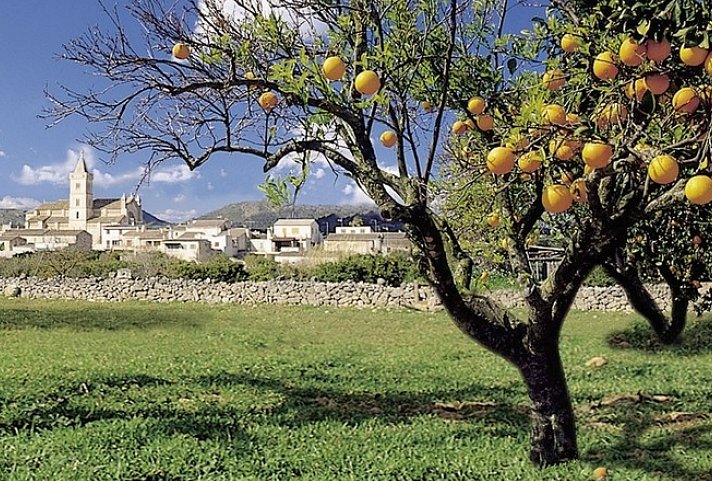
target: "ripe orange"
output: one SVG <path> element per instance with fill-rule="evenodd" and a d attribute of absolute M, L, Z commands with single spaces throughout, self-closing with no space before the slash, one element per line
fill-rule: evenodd
<path fill-rule="evenodd" d="M 628 82 L 625 86 L 625 94 L 628 99 L 632 99 L 634 95 L 638 102 L 641 102 L 649 88 L 646 82 L 646 78 L 641 78 Z"/>
<path fill-rule="evenodd" d="M 601 130 L 609 127 L 612 125 L 618 125 L 624 122 L 628 115 L 628 109 L 624 104 L 618 103 L 611 103 L 603 107 L 596 118 L 596 124 Z"/>
<path fill-rule="evenodd" d="M 526 153 L 520 156 L 517 162 L 521 170 L 526 173 L 531 173 L 537 171 L 541 167 L 543 160 L 540 152 L 535 150 Z"/>
<path fill-rule="evenodd" d="M 324 75 L 328 80 L 335 81 L 341 80 L 346 70 L 346 66 L 344 62 L 340 57 L 336 56 L 331 56 L 326 58 L 322 66 L 322 71 Z"/>
<path fill-rule="evenodd" d="M 542 120 L 544 124 L 552 124 L 560 126 L 564 126 L 567 122 L 566 117 L 566 112 L 563 107 L 557 104 L 549 104 L 544 107 L 542 111 Z"/>
<path fill-rule="evenodd" d="M 712 178 L 706 175 L 697 175 L 692 177 L 686 182 L 685 189 L 685 195 L 690 202 L 697 205 L 704 205 L 712 202 Z"/>
<path fill-rule="evenodd" d="M 586 183 L 584 179 L 577 179 L 571 183 L 570 187 L 570 191 L 574 200 L 578 203 L 583 203 L 587 202 L 587 187 Z"/>
<path fill-rule="evenodd" d="M 259 105 L 265 110 L 268 111 L 277 106 L 279 102 L 277 95 L 270 91 L 261 94 L 258 100 Z"/>
<path fill-rule="evenodd" d="M 648 167 L 648 175 L 654 182 L 662 185 L 666 185 L 675 181 L 679 174 L 679 166 L 676 160 L 671 155 L 659 155 L 652 159 Z"/>
<path fill-rule="evenodd" d="M 185 43 L 178 42 L 173 46 L 172 50 L 172 54 L 176 59 L 183 60 L 187 59 L 189 57 L 190 53 L 189 47 Z"/>
<path fill-rule="evenodd" d="M 421 105 L 423 109 L 426 113 L 428 113 L 432 111 L 432 105 L 430 101 L 426 100 L 424 101 L 423 101 Z"/>
<path fill-rule="evenodd" d="M 493 129 L 494 123 L 494 118 L 490 115 L 485 114 L 479 115 L 476 119 L 476 124 L 478 128 L 482 131 L 489 131 Z"/>
<path fill-rule="evenodd" d="M 495 228 L 499 227 L 501 224 L 501 219 L 498 213 L 494 212 L 490 214 L 489 214 L 486 220 L 487 223 L 490 227 Z"/>
<path fill-rule="evenodd" d="M 652 74 L 645 77 L 645 82 L 648 88 L 652 94 L 656 95 L 660 95 L 664 93 L 669 89 L 670 85 L 670 80 L 668 74 Z"/>
<path fill-rule="evenodd" d="M 486 161 L 487 167 L 489 171 L 497 175 L 503 175 L 509 173 L 513 169 L 515 161 L 515 155 L 512 149 L 505 147 L 495 147 L 488 153 Z"/>
<path fill-rule="evenodd" d="M 624 40 L 621 45 L 619 51 L 619 56 L 621 60 L 625 65 L 635 67 L 641 64 L 646 55 L 646 48 L 645 44 L 638 44 L 634 39 L 629 37 Z"/>
<path fill-rule="evenodd" d="M 558 90 L 566 84 L 566 78 L 564 72 L 558 69 L 554 69 L 544 73 L 542 77 L 542 81 L 544 85 L 548 90 L 553 91 Z"/>
<path fill-rule="evenodd" d="M 391 130 L 387 130 L 382 133 L 380 137 L 380 140 L 383 146 L 390 148 L 397 144 L 397 136 L 395 132 Z"/>
<path fill-rule="evenodd" d="M 671 53 L 671 45 L 669 41 L 664 37 L 659 43 L 651 39 L 647 40 L 647 57 L 654 62 L 658 64 L 662 63 Z"/>
<path fill-rule="evenodd" d="M 544 187 L 541 200 L 545 210 L 551 213 L 560 213 L 569 209 L 573 202 L 573 197 L 568 187 L 560 184 L 550 185 Z"/>
<path fill-rule="evenodd" d="M 672 101 L 673 107 L 676 111 L 687 113 L 693 113 L 698 107 L 700 103 L 700 100 L 695 90 L 690 87 L 684 87 L 677 91 L 673 97 Z"/>
<path fill-rule="evenodd" d="M 566 33 L 562 38 L 560 44 L 563 51 L 567 53 L 574 53 L 579 49 L 580 45 L 580 38 L 572 34 Z"/>
<path fill-rule="evenodd" d="M 567 161 L 574 157 L 578 151 L 581 147 L 581 143 L 574 140 L 569 139 L 567 140 L 555 140 L 551 142 L 555 142 L 553 152 L 554 156 L 558 159 L 563 161 Z"/>
<path fill-rule="evenodd" d="M 471 114 L 476 115 L 480 115 L 484 111 L 486 104 L 484 98 L 477 96 L 473 96 L 468 102 L 467 109 Z"/>
<path fill-rule="evenodd" d="M 452 132 L 457 135 L 461 135 L 465 133 L 468 129 L 468 127 L 466 123 L 460 120 L 458 120 L 453 123 L 452 128 Z"/>
<path fill-rule="evenodd" d="M 375 94 L 380 89 L 381 83 L 377 74 L 371 70 L 365 70 L 358 74 L 355 80 L 355 89 L 363 95 L 369 96 Z"/>
<path fill-rule="evenodd" d="M 595 481 L 601 481 L 608 477 L 608 472 L 607 468 L 603 467 L 598 467 L 593 471 L 592 475 L 592 479 Z"/>
<path fill-rule="evenodd" d="M 605 80 L 610 80 L 615 78 L 618 74 L 619 70 L 615 62 L 614 55 L 610 52 L 606 51 L 598 55 L 593 62 L 593 73 L 598 79 Z"/>
<path fill-rule="evenodd" d="M 712 75 L 712 52 L 710 52 L 706 58 L 704 65 L 705 70 L 711 77 Z"/>
<path fill-rule="evenodd" d="M 567 113 L 566 118 L 567 124 L 570 125 L 576 125 L 580 123 L 580 118 L 578 114 L 572 113 Z"/>
<path fill-rule="evenodd" d="M 256 79 L 256 75 L 251 71 L 249 71 L 245 73 L 245 79 L 250 80 L 254 80 Z"/>
<path fill-rule="evenodd" d="M 688 66 L 695 67 L 703 64 L 709 52 L 705 49 L 699 46 L 687 47 L 682 46 L 679 53 L 681 59 L 684 64 Z"/>
<path fill-rule="evenodd" d="M 613 149 L 612 145 L 602 142 L 594 141 L 585 143 L 582 150 L 582 157 L 587 166 L 589 166 L 593 169 L 603 168 L 609 164 L 613 156 Z"/>

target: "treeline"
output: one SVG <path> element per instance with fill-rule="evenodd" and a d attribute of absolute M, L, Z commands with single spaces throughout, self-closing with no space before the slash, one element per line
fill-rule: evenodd
<path fill-rule="evenodd" d="M 71 277 L 110 277 L 122 269 L 129 269 L 134 277 L 158 277 L 197 279 L 209 279 L 222 282 L 261 281 L 284 279 L 336 282 L 348 281 L 374 283 L 381 277 L 387 285 L 396 286 L 419 279 L 417 266 L 412 257 L 404 253 L 394 253 L 389 256 L 357 254 L 334 261 L 294 265 L 278 263 L 263 256 L 249 255 L 242 261 L 236 261 L 220 254 L 207 262 L 197 263 L 180 260 L 158 253 L 131 254 L 112 252 L 65 250 L 41 252 L 0 259 L 0 277 L 16 277 L 25 276 L 48 277 L 60 276 Z"/>

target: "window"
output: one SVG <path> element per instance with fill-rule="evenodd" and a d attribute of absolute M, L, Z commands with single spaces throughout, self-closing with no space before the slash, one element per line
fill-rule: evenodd
<path fill-rule="evenodd" d="M 76 219 L 79 219 L 79 212 L 77 212 L 76 215 Z"/>
<path fill-rule="evenodd" d="M 220 243 L 218 242 L 214 242 L 213 245 L 214 247 L 218 248 L 220 247 Z"/>
<path fill-rule="evenodd" d="M 291 234 L 295 235 L 299 234 L 299 229 L 298 227 L 294 227 L 292 228 L 291 229 Z"/>
<path fill-rule="evenodd" d="M 77 206 L 77 208 L 80 204 L 80 199 L 75 199 L 75 206 Z"/>
<path fill-rule="evenodd" d="M 196 249 L 196 245 L 194 244 L 190 244 L 190 248 L 191 250 L 195 250 Z"/>
<path fill-rule="evenodd" d="M 78 190 L 79 190 L 81 185 L 79 184 L 81 183 L 75 183 L 75 189 Z"/>

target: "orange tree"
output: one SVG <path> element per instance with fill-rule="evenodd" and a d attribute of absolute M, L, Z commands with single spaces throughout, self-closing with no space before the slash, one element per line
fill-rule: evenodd
<path fill-rule="evenodd" d="M 299 188 L 309 164 L 317 155 L 354 179 L 379 206 L 384 215 L 402 220 L 423 255 L 422 268 L 457 326 L 476 342 L 512 363 L 520 371 L 532 402 L 531 461 L 542 466 L 578 457 L 574 417 L 559 352 L 559 333 L 577 291 L 590 271 L 623 245 L 637 222 L 688 198 L 699 205 L 712 199 L 712 182 L 702 161 L 708 155 L 706 67 L 682 64 L 704 62 L 710 9 L 694 0 L 654 1 L 629 7 L 623 0 L 596 2 L 559 0 L 524 36 L 505 35 L 507 3 L 493 0 L 458 1 L 364 0 L 284 0 L 278 9 L 264 11 L 264 2 L 209 0 L 191 0 L 170 9 L 159 0 L 135 0 L 128 9 L 142 25 L 146 44 L 139 48 L 124 28 L 120 13 L 109 12 L 117 31 L 107 33 L 95 28 L 65 47 L 64 57 L 83 65 L 107 81 L 90 92 L 66 89 L 63 95 L 51 97 L 53 119 L 79 114 L 94 124 L 87 142 L 112 155 L 127 151 L 150 151 L 149 167 L 167 159 L 180 159 L 193 169 L 219 154 L 249 155 L 263 159 L 266 173 L 288 156 L 304 167 L 285 184 L 271 180 L 264 190 L 283 200 L 286 187 Z M 486 209 L 497 209 L 508 260 L 526 286 L 527 316 L 520 319 L 486 296 L 464 294 L 453 276 L 453 259 L 467 269 L 468 257 L 442 206 L 442 187 L 457 171 L 457 182 L 479 181 L 487 194 Z M 527 240 L 544 223 L 566 232 L 565 257 L 544 283 L 533 280 L 525 251 Z M 387 168 L 376 143 L 392 149 L 393 168 Z M 667 54 L 668 41 L 673 50 L 695 44 L 680 57 Z M 572 173 L 572 188 L 559 182 L 563 171 Z M 630 100 L 625 95 L 627 83 L 643 78 L 633 85 Z"/>

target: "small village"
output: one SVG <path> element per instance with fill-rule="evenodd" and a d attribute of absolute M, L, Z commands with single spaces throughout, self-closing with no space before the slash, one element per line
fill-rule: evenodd
<path fill-rule="evenodd" d="M 321 232 L 316 219 L 278 219 L 272 227 L 262 231 L 232 225 L 230 220 L 217 218 L 193 220 L 187 223 L 159 228 L 149 228 L 144 221 L 140 196 L 123 196 L 117 199 L 98 199 L 93 197 L 93 176 L 88 170 L 83 156 L 69 177 L 69 199 L 44 203 L 27 212 L 24 229 L 4 224 L 0 233 L 0 257 L 11 257 L 19 254 L 68 248 L 80 250 L 113 251 L 142 253 L 159 252 L 185 261 L 204 262 L 219 254 L 240 260 L 247 254 L 263 255 L 280 263 L 298 263 L 310 253 L 319 250 L 336 257 L 341 254 L 388 254 L 395 251 L 409 251 L 411 246 L 404 232 L 377 232 L 370 226 L 336 226 L 333 233 Z"/>

